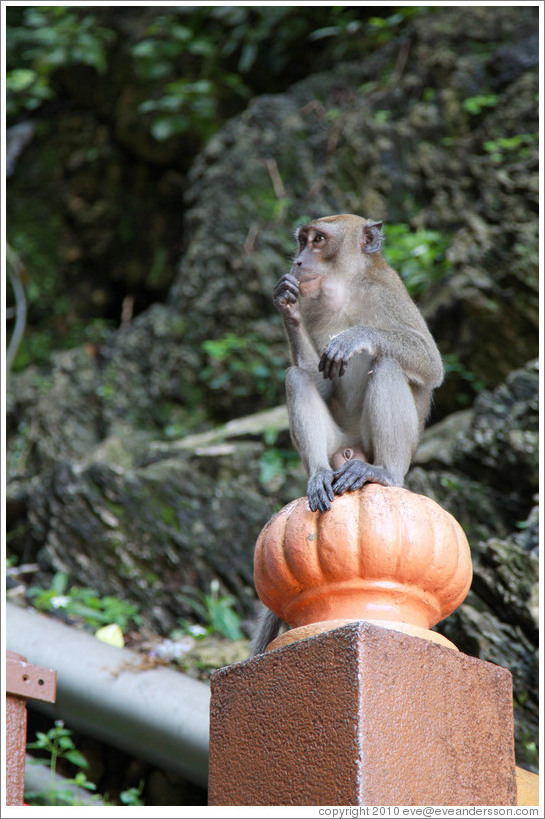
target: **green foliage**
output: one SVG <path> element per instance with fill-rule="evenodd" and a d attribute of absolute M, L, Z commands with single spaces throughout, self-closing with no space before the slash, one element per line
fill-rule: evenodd
<path fill-rule="evenodd" d="M 201 377 L 212 390 L 228 390 L 233 397 L 244 397 L 257 393 L 263 396 L 269 402 L 276 398 L 279 387 L 283 382 L 284 374 L 284 359 L 281 355 L 273 356 L 267 343 L 254 334 L 250 333 L 243 337 L 229 333 L 219 339 L 203 341 L 202 348 L 208 355 L 208 364 L 202 369 Z"/>
<path fill-rule="evenodd" d="M 464 110 L 473 115 L 477 115 L 487 108 L 494 108 L 497 104 L 499 100 L 499 96 L 495 94 L 489 94 L 485 95 L 478 95 L 467 98 L 461 102 Z"/>
<path fill-rule="evenodd" d="M 273 447 L 265 450 L 262 454 L 259 460 L 259 478 L 260 484 L 266 488 L 270 487 L 274 489 L 274 487 L 277 481 L 284 478 L 287 469 L 292 468 L 299 463 L 299 456 L 293 448 L 288 450 Z"/>
<path fill-rule="evenodd" d="M 411 295 L 418 295 L 426 291 L 432 283 L 441 279 L 449 272 L 451 265 L 446 256 L 448 241 L 439 231 L 420 229 L 413 232 L 406 223 L 384 225 L 385 239 L 384 254 L 389 263 L 400 273 Z"/>
<path fill-rule="evenodd" d="M 177 14 L 158 15 L 147 28 L 146 36 L 132 47 L 131 51 L 136 74 L 140 79 L 153 82 L 164 78 L 165 82 L 159 88 L 158 94 L 142 102 L 139 109 L 142 114 L 154 114 L 151 123 L 151 133 L 159 142 L 172 136 L 196 129 L 203 139 L 208 139 L 220 124 L 218 101 L 223 97 L 232 93 L 246 99 L 250 96 L 249 90 L 244 84 L 240 76 L 233 72 L 218 70 L 218 63 L 225 45 L 220 30 L 200 31 L 200 14 L 188 18 L 185 25 L 180 24 Z M 185 71 L 183 77 L 178 77 L 180 63 L 192 64 L 193 70 Z"/>
<path fill-rule="evenodd" d="M 8 117 L 13 116 L 24 110 L 32 111 L 45 101 L 56 96 L 51 83 L 51 75 L 57 68 L 80 64 L 90 66 L 103 75 L 107 69 L 107 48 L 115 38 L 114 32 L 99 25 L 95 14 L 82 14 L 63 6 L 43 6 L 39 7 L 26 7 L 23 12 L 22 25 L 10 26 L 7 41 L 6 105 Z"/>
<path fill-rule="evenodd" d="M 378 123 L 385 123 L 389 121 L 391 117 L 391 112 L 387 110 L 376 110 L 372 118 Z"/>
<path fill-rule="evenodd" d="M 36 732 L 36 740 L 27 744 L 28 750 L 38 750 L 50 755 L 50 785 L 47 792 L 31 792 L 25 791 L 25 797 L 31 805 L 36 804 L 59 805 L 76 805 L 74 787 L 92 791 L 96 790 L 96 786 L 87 779 L 83 769 L 88 767 L 87 759 L 76 748 L 72 739 L 72 731 L 66 728 L 62 721 L 56 721 L 54 726 L 46 733 L 42 732 Z M 62 786 L 55 776 L 58 761 L 62 759 L 79 769 L 75 776 L 69 779 L 62 779 Z"/>
<path fill-rule="evenodd" d="M 531 146 L 537 147 L 539 138 L 539 133 L 532 134 L 522 134 L 490 140 L 483 143 L 483 147 L 490 155 L 493 162 L 500 163 L 505 159 L 505 154 L 511 154 L 518 158 L 523 159 L 529 156 Z"/>
<path fill-rule="evenodd" d="M 132 787 L 125 790 L 120 793 L 120 800 L 124 806 L 142 806 L 145 804 L 141 797 L 142 795 L 144 784 L 144 780 L 141 780 L 138 787 Z"/>
<path fill-rule="evenodd" d="M 464 391 L 459 392 L 456 396 L 456 400 L 459 405 L 469 405 L 472 401 L 475 395 L 480 392 L 485 388 L 485 384 L 461 362 L 457 354 L 453 353 L 443 355 L 443 363 L 446 377 L 450 374 L 456 375 L 461 381 L 466 383 L 471 389 L 469 393 Z"/>
<path fill-rule="evenodd" d="M 72 738 L 73 732 L 65 726 L 63 721 L 59 720 L 46 732 L 36 732 L 36 741 L 27 743 L 27 749 L 41 752 L 49 756 L 50 782 L 48 791 L 30 791 L 25 788 L 25 797 L 29 805 L 60 806 L 80 806 L 84 804 L 77 792 L 78 788 L 92 792 L 96 790 L 96 785 L 88 779 L 84 771 L 88 766 L 87 760 L 76 747 Z M 141 797 L 145 782 L 141 780 L 138 787 L 131 787 L 121 792 L 119 798 L 123 806 L 141 806 L 145 804 Z M 56 773 L 59 760 L 66 762 L 78 769 L 73 777 L 57 777 Z M 85 804 L 93 804 L 96 799 L 100 805 L 104 804 L 97 795 L 86 799 Z M 109 801 L 105 805 L 114 806 Z"/>
<path fill-rule="evenodd" d="M 386 17 L 375 16 L 367 20 L 367 11 L 354 6 L 309 7 L 271 6 L 190 6 L 137 11 L 133 27 L 134 40 L 120 43 L 128 68 L 148 91 L 139 112 L 150 115 L 150 132 L 159 141 L 190 131 L 206 139 L 219 127 L 226 106 L 231 109 L 266 88 L 273 91 L 275 80 L 293 81 L 315 70 L 361 54 L 363 48 L 376 48 L 397 34 L 412 16 L 427 12 L 427 7 L 401 7 Z M 102 14 L 85 7 L 43 6 L 12 10 L 8 15 L 7 83 L 8 116 L 15 116 L 55 97 L 54 73 L 56 69 L 80 65 L 92 66 L 99 74 L 106 74 L 110 66 L 109 52 L 118 35 L 110 28 L 98 24 Z"/>
<path fill-rule="evenodd" d="M 240 617 L 233 607 L 235 600 L 233 596 L 228 594 L 220 595 L 220 589 L 219 582 L 215 579 L 211 581 L 209 594 L 186 586 L 178 595 L 180 602 L 190 607 L 193 612 L 200 618 L 207 634 L 219 634 L 231 640 L 243 639 L 243 634 L 240 627 Z M 190 631 L 190 624 L 186 621 L 181 620 L 180 624 L 185 631 Z"/>
<path fill-rule="evenodd" d="M 186 132 L 197 126 L 200 135 L 205 139 L 210 138 L 217 126 L 217 108 L 215 86 L 211 81 L 205 79 L 194 82 L 181 79 L 165 85 L 165 94 L 158 99 L 145 101 L 141 104 L 139 109 L 142 114 L 152 112 L 160 114 L 152 120 L 151 131 L 156 140 L 161 141 L 179 133 Z"/>
<path fill-rule="evenodd" d="M 49 590 L 34 586 L 28 589 L 28 595 L 35 607 L 40 610 L 50 612 L 61 611 L 70 617 L 82 620 L 89 626 L 94 629 L 107 624 L 117 623 L 123 631 L 127 630 L 131 622 L 137 625 L 141 622 L 137 607 L 114 596 L 99 597 L 98 593 L 93 589 L 74 586 L 68 588 L 68 575 L 64 572 L 57 572 L 54 576 Z"/>
<path fill-rule="evenodd" d="M 400 7 L 392 14 L 385 17 L 371 17 L 367 22 L 365 35 L 373 40 L 376 45 L 382 45 L 388 42 L 399 33 L 402 26 L 415 15 L 420 15 L 428 12 L 429 7 L 423 6 L 413 6 L 409 7 Z"/>
<path fill-rule="evenodd" d="M 36 737 L 36 741 L 27 745 L 28 749 L 39 749 L 51 754 L 53 765 L 59 759 L 65 759 L 72 764 L 79 768 L 83 768 L 87 767 L 87 762 L 84 756 L 76 749 L 71 737 L 72 731 L 64 727 L 63 721 L 56 721 L 54 727 L 50 729 L 47 733 L 37 732 Z"/>
<path fill-rule="evenodd" d="M 454 493 L 461 492 L 463 485 L 462 479 L 453 475 L 442 475 L 439 480 L 440 485 L 444 488 Z"/>

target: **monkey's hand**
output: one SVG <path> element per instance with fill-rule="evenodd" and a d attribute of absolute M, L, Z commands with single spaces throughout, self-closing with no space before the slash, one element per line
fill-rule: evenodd
<path fill-rule="evenodd" d="M 308 482 L 307 491 L 309 506 L 312 511 L 318 510 L 322 512 L 329 510 L 335 495 L 332 486 L 333 473 L 329 470 L 319 470 L 311 476 Z"/>
<path fill-rule="evenodd" d="M 299 307 L 299 284 L 294 275 L 288 273 L 282 276 L 273 288 L 273 302 L 283 317 L 285 321 L 297 326 L 300 324 L 301 318 Z"/>
<path fill-rule="evenodd" d="M 353 459 L 348 461 L 332 474 L 333 480 L 332 487 L 336 495 L 349 491 L 355 491 L 367 483 L 377 483 L 384 486 L 389 486 L 398 485 L 398 483 L 390 473 L 384 468 L 363 462 L 358 459 Z"/>
<path fill-rule="evenodd" d="M 366 329 L 362 327 L 352 327 L 334 336 L 328 343 L 324 349 L 319 364 L 319 371 L 323 373 L 323 377 L 332 379 L 338 376 L 342 376 L 346 371 L 349 360 L 356 354 L 365 350 L 373 356 L 375 347 Z"/>

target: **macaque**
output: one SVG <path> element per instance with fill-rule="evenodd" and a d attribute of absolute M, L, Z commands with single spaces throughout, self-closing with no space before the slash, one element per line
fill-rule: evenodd
<path fill-rule="evenodd" d="M 424 320 L 397 273 L 385 261 L 381 253 L 382 223 L 352 215 L 337 215 L 318 219 L 300 227 L 296 234 L 298 251 L 290 272 L 282 276 L 273 289 L 273 300 L 284 321 L 292 363 L 286 374 L 286 394 L 292 440 L 301 457 L 308 476 L 307 492 L 310 509 L 327 514 L 336 495 L 356 490 L 369 482 L 389 486 L 402 486 L 428 416 L 433 391 L 443 380 L 442 358 Z M 281 622 L 270 612 L 264 612 L 253 643 L 252 654 L 263 652 Z"/>

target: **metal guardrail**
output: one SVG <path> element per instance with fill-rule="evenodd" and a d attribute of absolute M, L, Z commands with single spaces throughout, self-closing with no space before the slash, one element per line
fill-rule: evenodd
<path fill-rule="evenodd" d="M 93 635 L 68 626 L 42 614 L 6 603 L 6 644 L 9 649 L 22 653 L 45 666 L 54 666 L 57 673 L 57 696 L 55 705 L 37 701 L 34 707 L 56 719 L 61 719 L 73 728 L 167 769 L 183 774 L 186 778 L 202 786 L 207 784 L 210 686 L 173 669 L 164 667 L 142 670 L 142 656 L 126 648 L 115 648 L 97 640 Z"/>

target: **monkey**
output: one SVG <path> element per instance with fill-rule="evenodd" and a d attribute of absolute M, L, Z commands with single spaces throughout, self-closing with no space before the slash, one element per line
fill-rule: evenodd
<path fill-rule="evenodd" d="M 290 271 L 282 276 L 273 287 L 273 302 L 282 316 L 290 350 L 291 365 L 286 372 L 285 388 L 291 438 L 308 475 L 307 492 L 309 508 L 326 515 L 336 495 L 356 490 L 369 482 L 389 486 L 402 486 L 428 417 L 433 391 L 443 382 L 442 358 L 424 319 L 397 272 L 387 264 L 382 255 L 382 222 L 350 214 L 323 217 L 300 226 L 296 232 L 297 252 Z M 279 627 L 281 621 L 270 611 L 262 616 L 251 647 L 252 656 L 263 652 Z"/>
<path fill-rule="evenodd" d="M 384 485 L 402 486 L 429 413 L 433 389 L 439 386 L 444 378 L 441 356 L 425 322 L 398 274 L 386 263 L 382 255 L 382 223 L 348 214 L 320 218 L 300 227 L 295 235 L 299 250 L 290 272 L 282 276 L 273 289 L 273 300 L 284 321 L 292 363 L 286 374 L 286 394 L 291 437 L 308 474 L 307 496 L 311 511 L 327 512 L 336 494 L 352 491 L 370 481 Z M 353 450 L 353 455 L 333 469 L 332 459 L 344 450 Z"/>

